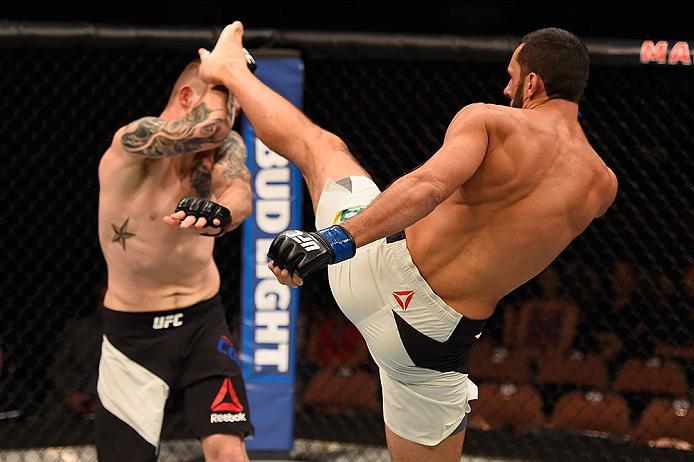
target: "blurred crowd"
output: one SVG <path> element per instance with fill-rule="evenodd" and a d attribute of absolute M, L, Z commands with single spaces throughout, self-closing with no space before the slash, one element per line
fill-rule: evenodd
<path fill-rule="evenodd" d="M 501 302 L 471 354 L 470 377 L 480 387 L 479 400 L 472 402 L 471 427 L 486 430 L 504 429 L 522 432 L 546 428 L 627 439 L 646 444 L 691 450 L 694 445 L 694 414 L 689 410 L 694 397 L 688 384 L 694 383 L 693 305 L 694 295 L 694 264 L 670 275 L 660 271 L 649 271 L 628 260 L 616 260 L 605 272 L 579 264 L 553 265 L 540 274 L 522 293 L 511 294 Z M 301 308 L 298 341 L 297 410 L 331 414 L 380 413 L 381 405 L 377 369 L 359 332 L 337 308 L 303 304 Z M 101 336 L 99 314 L 104 287 L 99 287 L 95 303 L 73 319 L 68 319 L 58 336 L 47 373 L 49 388 L 44 399 L 61 405 L 45 406 L 59 418 L 92 419 Z M 18 402 L 17 365 L 11 348 L 0 340 L 0 420 L 16 419 L 36 409 Z"/>
<path fill-rule="evenodd" d="M 628 439 L 646 444 L 691 449 L 694 444 L 694 415 L 688 411 L 693 397 L 688 384 L 694 383 L 694 347 L 692 343 L 694 286 L 694 264 L 679 273 L 673 267 L 673 275 L 642 270 L 630 260 L 618 260 L 602 272 L 579 264 L 553 265 L 540 274 L 526 290 L 509 296 L 500 304 L 471 355 L 470 378 L 480 386 L 480 399 L 472 403 L 471 426 L 483 430 L 504 429 L 529 431 L 535 428 L 548 428 Z M 336 309 L 328 311 L 319 307 L 302 307 L 305 340 L 300 353 L 301 392 L 299 406 L 334 413 L 376 412 L 380 409 L 378 379 L 376 369 L 356 328 Z"/>

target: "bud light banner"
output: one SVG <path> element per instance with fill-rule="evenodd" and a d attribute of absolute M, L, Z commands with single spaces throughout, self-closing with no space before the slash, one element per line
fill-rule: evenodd
<path fill-rule="evenodd" d="M 251 419 L 255 427 L 255 438 L 245 441 L 249 450 L 286 452 L 293 448 L 293 435 L 296 335 L 298 316 L 299 290 L 281 286 L 267 266 L 267 252 L 272 239 L 279 233 L 292 228 L 301 228 L 301 217 L 303 184 L 299 170 L 292 164 L 266 147 L 257 136 L 246 118 L 242 118 L 242 133 L 248 149 L 247 163 L 252 176 L 253 198 L 253 213 L 243 224 L 242 316 L 241 351 L 242 368 L 248 393 Z M 302 107 L 303 85 L 303 62 L 299 57 L 265 58 L 259 57 L 256 75 L 267 85 L 298 107 Z"/>

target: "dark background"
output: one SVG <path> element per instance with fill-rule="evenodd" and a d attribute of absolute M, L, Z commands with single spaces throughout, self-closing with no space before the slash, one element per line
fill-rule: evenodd
<path fill-rule="evenodd" d="M 43 21 L 86 21 L 104 23 L 128 23 L 142 25 L 201 25 L 220 26 L 237 19 L 242 20 L 247 28 L 270 28 L 286 30 L 328 30 L 470 35 L 521 35 L 538 28 L 550 26 L 565 28 L 583 37 L 600 37 L 673 40 L 691 38 L 694 4 L 690 2 L 522 2 L 515 1 L 429 2 L 219 2 L 207 1 L 192 2 L 3 2 L 0 19 Z"/>
<path fill-rule="evenodd" d="M 57 364 L 55 350 L 97 351 L 69 326 L 97 309 L 105 268 L 96 237 L 97 163 L 115 128 L 163 107 L 171 84 L 190 57 L 188 50 L 14 47 L 0 52 L 0 114 L 0 142 L 3 146 L 6 206 L 7 236 L 1 239 L 6 257 L 0 262 L 0 335 L 17 367 L 14 385 L 0 386 L 0 412 L 5 397 L 24 412 L 20 425 L 11 420 L 0 423 L 0 447 L 28 447 L 91 443 L 90 421 L 67 416 L 50 369 Z M 633 333 L 638 325 L 659 336 L 675 331 L 685 342 L 692 338 L 686 319 L 671 301 L 658 298 L 658 274 L 667 275 L 679 290 L 684 269 L 692 265 L 691 163 L 694 92 L 691 67 L 654 65 L 626 67 L 594 66 L 582 110 L 582 123 L 591 142 L 621 179 L 619 197 L 607 216 L 590 227 L 557 261 L 571 295 L 580 300 L 584 322 L 575 346 L 588 351 L 595 348 L 592 331 L 621 328 L 621 337 L 637 345 L 624 354 L 648 357 L 654 350 Z M 349 31 L 500 36 L 519 36 L 543 26 L 564 27 L 585 38 L 693 40 L 694 6 L 685 3 L 473 2 L 321 2 L 101 2 L 13 2 L 0 5 L 0 20 L 83 22 L 173 27 L 178 26 L 218 27 L 239 18 L 250 29 Z M 342 136 L 381 187 L 415 166 L 438 146 L 449 121 L 460 107 L 478 101 L 507 104 L 501 93 L 506 82 L 505 63 L 482 63 L 381 60 L 349 60 L 341 58 L 306 60 L 305 112 L 318 124 Z M 471 454 L 519 455 L 540 460 L 645 460 L 627 456 L 618 440 L 612 454 L 601 444 L 583 458 L 592 440 L 568 444 L 568 439 L 541 432 L 515 441 L 504 431 L 472 436 L 467 449 Z M 306 406 L 297 408 L 297 438 L 383 444 L 381 413 L 365 416 L 322 414 Z M 615 322 L 608 317 L 612 262 L 623 258 L 641 268 L 637 308 Z M 232 326 L 238 326 L 239 232 L 220 240 L 215 251 L 224 283 L 223 293 Z M 315 276 L 302 290 L 302 314 L 337 313 L 324 276 Z M 531 282 L 508 296 L 504 303 L 512 305 L 539 296 L 538 284 Z M 643 393 L 630 400 L 632 425 L 636 423 L 652 396 Z M 591 299 L 581 274 L 593 270 L 599 274 L 603 288 Z M 178 420 L 170 419 L 166 438 L 188 436 Z M 491 338 L 501 337 L 501 309 L 487 326 Z M 556 400 L 549 387 L 541 387 L 546 404 Z M 621 358 L 609 363 L 611 378 L 622 363 Z M 301 371 L 309 369 L 304 353 L 299 355 Z M 648 460 L 674 460 L 667 452 Z M 300 372 L 299 380 L 309 383 L 310 373 Z M 688 362 L 689 384 L 693 382 L 692 362 Z M 79 375 L 71 363 L 68 374 Z M 304 223 L 311 224 L 308 206 Z"/>

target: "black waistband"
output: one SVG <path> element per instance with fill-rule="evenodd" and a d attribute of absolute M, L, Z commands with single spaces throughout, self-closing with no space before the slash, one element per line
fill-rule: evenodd
<path fill-rule="evenodd" d="M 223 312 L 220 294 L 218 294 L 211 298 L 187 307 L 169 310 L 159 311 L 126 312 L 114 310 L 104 307 L 101 314 L 105 334 L 124 334 L 142 332 L 170 331 L 187 324 L 205 318 L 213 313 Z"/>
<path fill-rule="evenodd" d="M 401 240 L 405 240 L 406 239 L 405 232 L 404 230 L 387 237 L 386 241 L 388 244 L 396 242 Z"/>

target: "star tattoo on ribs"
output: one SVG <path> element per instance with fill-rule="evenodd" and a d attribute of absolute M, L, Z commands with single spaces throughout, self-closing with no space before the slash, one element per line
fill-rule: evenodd
<path fill-rule="evenodd" d="M 136 236 L 136 234 L 127 231 L 127 227 L 129 220 L 128 216 L 120 227 L 115 226 L 117 225 L 112 224 L 112 228 L 115 234 L 113 238 L 112 237 L 112 242 L 120 242 L 124 251 L 126 250 L 126 239 Z"/>

